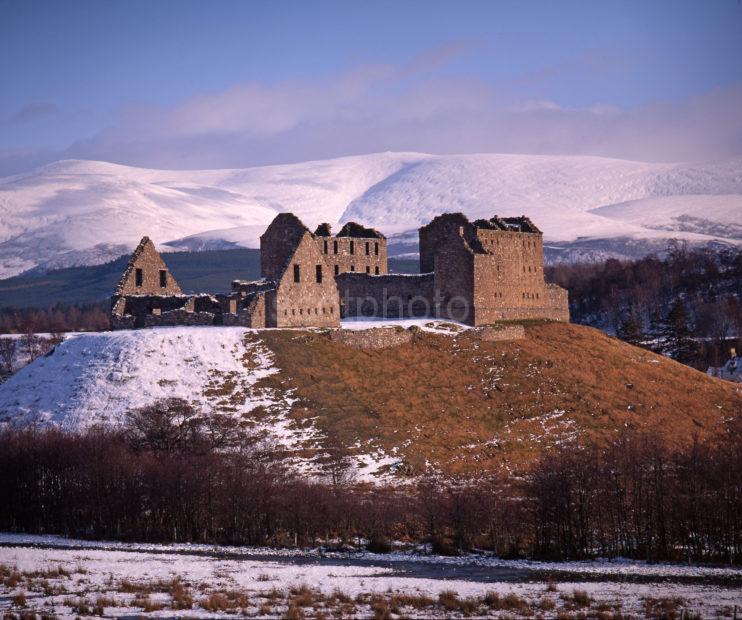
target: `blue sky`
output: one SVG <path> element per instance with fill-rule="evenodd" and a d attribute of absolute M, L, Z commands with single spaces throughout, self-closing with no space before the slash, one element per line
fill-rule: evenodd
<path fill-rule="evenodd" d="M 434 152 L 506 151 L 602 155 L 661 160 L 736 156 L 742 153 L 742 4 L 739 0 L 607 1 L 368 2 L 72 1 L 0 0 L 0 174 L 12 173 L 59 158 L 80 157 L 159 167 L 217 167 L 277 163 L 382 150 L 424 150 Z"/>

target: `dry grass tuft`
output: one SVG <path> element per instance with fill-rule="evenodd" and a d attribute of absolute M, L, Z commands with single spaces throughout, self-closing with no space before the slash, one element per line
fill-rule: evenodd
<path fill-rule="evenodd" d="M 648 597 L 643 599 L 644 605 L 645 615 L 651 618 L 655 618 L 659 620 L 674 620 L 680 618 L 681 614 L 682 608 L 685 603 L 683 599 L 676 597 L 671 598 L 669 597 L 658 598 Z M 686 614 L 682 614 L 686 617 L 691 617 Z"/>
<path fill-rule="evenodd" d="M 184 610 L 192 608 L 194 600 L 189 590 L 186 586 L 180 579 L 176 577 L 172 581 L 169 589 L 169 593 L 171 597 L 171 605 L 174 610 Z"/>
<path fill-rule="evenodd" d="M 26 607 L 27 603 L 26 593 L 22 591 L 13 596 L 11 600 L 13 607 Z"/>
<path fill-rule="evenodd" d="M 133 599 L 131 605 L 134 607 L 140 608 L 146 613 L 162 610 L 164 608 L 164 604 L 157 602 L 153 601 L 148 595 L 142 596 L 140 595 Z"/>
<path fill-rule="evenodd" d="M 294 605 L 289 605 L 288 609 L 283 616 L 282 615 L 283 620 L 304 620 L 305 615 L 302 609 Z"/>
<path fill-rule="evenodd" d="M 395 607 L 411 607 L 417 610 L 423 609 L 434 606 L 437 602 L 433 599 L 424 595 L 418 595 L 399 593 L 392 596 L 390 603 Z"/>
<path fill-rule="evenodd" d="M 579 609 L 590 606 L 593 600 L 586 591 L 578 590 L 574 590 L 571 594 L 562 593 L 561 597 L 566 603 L 565 607 L 568 609 Z"/>

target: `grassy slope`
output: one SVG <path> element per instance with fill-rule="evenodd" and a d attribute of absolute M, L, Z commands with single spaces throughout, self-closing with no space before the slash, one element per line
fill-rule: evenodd
<path fill-rule="evenodd" d="M 420 332 L 411 343 L 382 350 L 358 350 L 333 342 L 320 333 L 289 331 L 265 331 L 259 336 L 275 354 L 281 373 L 266 380 L 273 385 L 296 388 L 301 404 L 293 409 L 296 419 L 315 417 L 318 425 L 347 445 L 369 441 L 388 450 L 398 447 L 412 471 L 420 471 L 426 459 L 453 473 L 525 465 L 549 446 L 577 437 L 605 438 L 623 428 L 654 429 L 671 441 L 688 441 L 695 433 L 702 437 L 721 431 L 723 417 L 742 411 L 742 390 L 667 359 L 613 339 L 592 328 L 567 324 L 546 323 L 528 325 L 526 340 L 494 343 L 481 341 L 471 331 L 454 337 Z"/>

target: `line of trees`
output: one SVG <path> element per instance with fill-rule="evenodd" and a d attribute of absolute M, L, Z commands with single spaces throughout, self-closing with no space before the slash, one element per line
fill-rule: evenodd
<path fill-rule="evenodd" d="M 110 325 L 108 309 L 108 301 L 96 303 L 86 304 L 57 304 L 48 308 L 0 308 L 0 333 L 13 334 L 62 332 L 73 331 L 99 331 L 108 329 Z"/>
<path fill-rule="evenodd" d="M 713 561 L 740 564 L 742 553 L 742 423 L 730 421 L 726 435 L 714 443 L 696 441 L 672 450 L 654 436 L 626 433 L 604 446 L 572 447 L 546 455 L 524 478 L 491 476 L 473 480 L 429 475 L 405 485 L 359 485 L 337 476 L 324 481 L 310 480 L 290 473 L 271 451 L 225 418 L 199 418 L 171 404 L 157 411 L 139 411 L 120 431 L 93 429 L 76 435 L 52 429 L 5 429 L 0 435 L 0 530 L 31 533 L 53 533 L 77 537 L 166 542 L 175 541 L 259 545 L 311 545 L 336 538 L 351 545 L 364 538 L 375 551 L 388 550 L 391 538 L 431 543 L 436 552 L 453 554 L 474 548 L 490 549 L 503 556 L 551 559 L 620 556 L 652 560 Z"/>
<path fill-rule="evenodd" d="M 720 366 L 728 357 L 730 347 L 742 348 L 742 251 L 736 248 L 719 250 L 705 249 L 690 249 L 683 243 L 672 240 L 663 259 L 653 254 L 635 261 L 608 260 L 602 263 L 558 265 L 547 268 L 547 279 L 569 289 L 572 321 L 602 328 L 633 344 L 646 347 L 703 370 L 709 365 Z"/>

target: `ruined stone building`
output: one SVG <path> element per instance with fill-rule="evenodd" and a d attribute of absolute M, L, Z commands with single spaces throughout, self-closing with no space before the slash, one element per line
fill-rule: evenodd
<path fill-rule="evenodd" d="M 322 224 L 312 233 L 294 214 L 279 213 L 261 237 L 261 280 L 252 281 L 234 280 L 231 293 L 184 295 L 150 240 L 145 237 L 133 254 L 112 299 L 112 325 L 113 329 L 166 325 L 239 325 L 249 327 L 339 327 L 340 317 L 435 317 L 479 325 L 505 320 L 542 319 L 569 321 L 567 291 L 544 281 L 542 232 L 526 217 L 470 221 L 461 213 L 440 215 L 420 230 L 420 274 L 388 274 L 387 239 L 379 232 L 350 221 L 334 236 L 328 224 Z"/>
<path fill-rule="evenodd" d="M 471 222 L 461 212 L 438 216 L 419 230 L 420 274 L 408 275 L 391 275 L 375 278 L 343 273 L 337 279 L 344 305 L 343 316 L 366 316 L 371 315 L 393 317 L 430 316 L 454 320 L 473 325 L 482 325 L 505 320 L 542 319 L 569 321 L 567 291 L 556 285 L 545 283 L 543 269 L 543 240 L 541 231 L 526 217 L 488 219 Z"/>

